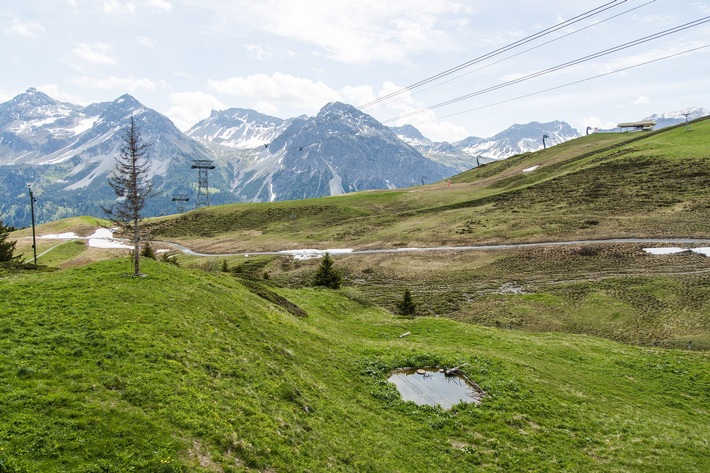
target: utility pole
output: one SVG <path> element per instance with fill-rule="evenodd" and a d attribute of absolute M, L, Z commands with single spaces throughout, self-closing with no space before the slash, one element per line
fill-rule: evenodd
<path fill-rule="evenodd" d="M 34 266 L 37 270 L 37 253 L 36 242 L 35 221 L 34 204 L 35 200 L 30 186 L 28 183 L 28 188 L 31 206 L 32 235 L 33 239 L 33 244 L 32 244 L 34 259 Z"/>

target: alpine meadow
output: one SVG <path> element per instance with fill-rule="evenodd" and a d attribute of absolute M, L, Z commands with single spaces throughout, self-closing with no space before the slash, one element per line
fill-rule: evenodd
<path fill-rule="evenodd" d="M 593 134 L 476 167 L 441 182 L 391 190 L 375 190 L 303 200 L 215 205 L 179 214 L 143 219 L 140 228 L 155 257 L 141 257 L 142 277 L 132 277 L 131 248 L 96 244 L 98 232 L 110 223 L 92 216 L 62 219 L 37 226 L 38 269 L 25 263 L 32 252 L 32 228 L 7 232 L 17 258 L 0 266 L 0 472 L 273 472 L 340 471 L 375 472 L 448 471 L 703 472 L 710 470 L 710 232 L 707 221 L 710 208 L 710 119 L 651 132 Z M 480 403 L 460 403 L 449 409 L 404 400 L 388 376 L 402 368 L 450 369 L 457 366 L 484 394 Z M 116 233 L 112 241 L 132 246 L 133 235 Z"/>

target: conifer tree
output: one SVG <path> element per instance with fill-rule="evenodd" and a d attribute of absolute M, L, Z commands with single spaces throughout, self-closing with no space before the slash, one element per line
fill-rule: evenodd
<path fill-rule="evenodd" d="M 129 124 L 123 136 L 123 143 L 119 155 L 116 159 L 116 164 L 113 174 L 107 179 L 117 198 L 116 203 L 110 208 L 104 210 L 111 221 L 118 225 L 125 230 L 132 233 L 134 245 L 133 258 L 134 276 L 141 276 L 140 267 L 140 236 L 139 225 L 146 202 L 152 191 L 152 184 L 149 177 L 150 173 L 150 166 L 148 160 L 148 149 L 150 145 L 143 142 L 137 125 L 132 115 Z"/>
<path fill-rule="evenodd" d="M 329 254 L 330 253 L 325 253 L 317 271 L 314 276 L 313 283 L 314 286 L 320 286 L 332 289 L 339 289 L 341 285 L 341 277 L 338 271 L 333 266 L 333 261 Z"/>
<path fill-rule="evenodd" d="M 411 293 L 409 289 L 405 289 L 402 301 L 398 304 L 398 308 L 401 315 L 406 316 L 411 316 L 415 314 L 416 310 L 416 306 L 412 298 Z"/>
<path fill-rule="evenodd" d="M 4 226 L 2 219 L 0 219 L 0 262 L 9 262 L 18 258 L 14 256 L 16 241 L 8 241 L 10 229 Z"/>

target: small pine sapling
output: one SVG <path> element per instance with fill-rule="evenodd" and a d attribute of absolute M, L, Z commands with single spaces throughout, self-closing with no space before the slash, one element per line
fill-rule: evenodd
<path fill-rule="evenodd" d="M 338 289 L 341 287 L 342 279 L 339 273 L 333 266 L 333 261 L 328 252 L 325 254 L 313 279 L 313 285 L 334 289 Z"/>
<path fill-rule="evenodd" d="M 411 293 L 409 289 L 405 289 L 404 293 L 403 298 L 398 305 L 399 313 L 404 316 L 413 316 L 416 311 L 416 305 L 413 300 Z"/>

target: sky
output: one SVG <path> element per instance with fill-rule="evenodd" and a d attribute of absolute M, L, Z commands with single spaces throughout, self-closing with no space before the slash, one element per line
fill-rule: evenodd
<path fill-rule="evenodd" d="M 245 108 L 282 118 L 316 114 L 328 102 L 339 101 L 352 104 L 389 126 L 411 123 L 432 140 L 453 142 L 470 136 L 489 137 L 515 124 L 563 120 L 582 132 L 588 127 L 604 127 L 693 106 L 710 107 L 710 21 L 671 34 L 669 30 L 710 16 L 710 2 L 687 0 L 598 0 L 590 2 L 551 1 L 373 0 L 25 0 L 1 2 L 0 11 L 0 103 L 34 87 L 58 100 L 81 105 L 114 100 L 127 92 L 145 105 L 167 115 L 183 132 L 218 109 Z M 468 63 L 473 64 L 413 89 L 405 88 Z M 403 92 L 372 105 L 364 105 L 398 91 Z M 632 43 L 666 31 L 662 37 Z M 592 9 L 598 14 L 581 17 Z"/>

